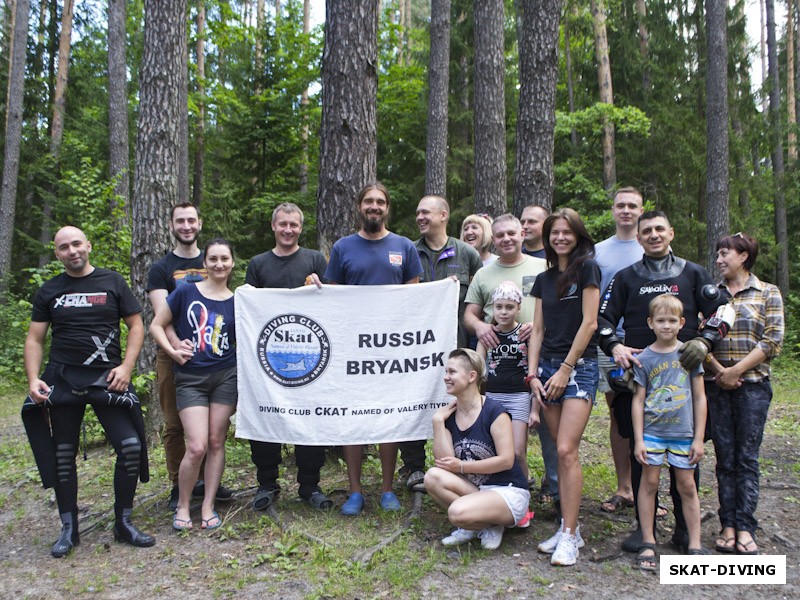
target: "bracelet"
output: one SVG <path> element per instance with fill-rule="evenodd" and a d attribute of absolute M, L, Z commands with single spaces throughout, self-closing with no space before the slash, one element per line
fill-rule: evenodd
<path fill-rule="evenodd" d="M 574 371 L 575 367 L 576 366 L 568 363 L 569 362 L 563 361 L 562 360 L 562 365 L 564 365 L 568 367 L 572 370 Z"/>
<path fill-rule="evenodd" d="M 533 373 L 535 374 L 530 374 L 525 377 L 524 380 L 525 383 L 528 384 L 534 379 L 539 379 L 538 374 Z"/>
<path fill-rule="evenodd" d="M 461 461 L 460 464 L 460 472 L 462 476 L 464 474 L 463 465 L 463 461 Z"/>

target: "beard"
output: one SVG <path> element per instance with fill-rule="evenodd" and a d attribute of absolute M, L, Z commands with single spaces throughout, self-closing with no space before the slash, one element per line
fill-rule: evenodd
<path fill-rule="evenodd" d="M 371 234 L 379 233 L 385 224 L 387 217 L 386 213 L 379 216 L 365 215 L 361 215 L 362 227 L 366 233 Z"/>
<path fill-rule="evenodd" d="M 194 244 L 198 238 L 199 232 L 195 232 L 191 239 L 187 240 L 182 239 L 177 231 L 173 230 L 172 233 L 174 237 L 179 244 L 190 245 Z"/>

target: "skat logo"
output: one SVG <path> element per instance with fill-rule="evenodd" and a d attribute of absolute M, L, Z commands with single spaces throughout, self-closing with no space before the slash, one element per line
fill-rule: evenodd
<path fill-rule="evenodd" d="M 659 284 L 655 285 L 644 286 L 640 287 L 639 295 L 656 294 L 668 294 L 679 295 L 679 289 L 677 284 Z"/>
<path fill-rule="evenodd" d="M 107 302 L 107 292 L 97 292 L 95 293 L 81 293 L 65 294 L 55 299 L 54 309 L 61 307 L 85 308 L 97 305 L 105 305 Z"/>

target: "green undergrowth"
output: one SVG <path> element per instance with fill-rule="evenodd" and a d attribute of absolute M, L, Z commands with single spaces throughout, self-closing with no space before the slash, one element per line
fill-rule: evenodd
<path fill-rule="evenodd" d="M 138 487 L 135 523 L 158 538 L 153 549 L 122 549 L 111 541 L 114 451 L 107 445 L 90 447 L 86 459 L 79 455 L 81 525 L 99 524 L 82 542 L 75 554 L 94 560 L 91 576 L 75 575 L 65 561 L 51 561 L 47 552 L 59 527 L 52 490 L 43 490 L 18 415 L 24 386 L 4 389 L 0 399 L 0 511 L 14 511 L 3 527 L 4 535 L 33 544 L 35 557 L 53 574 L 53 592 L 64 596 L 111 597 L 130 586 L 134 576 L 142 597 L 179 594 L 183 588 L 196 595 L 199 580 L 211 598 L 254 597 L 324 598 L 435 597 L 447 594 L 448 582 L 463 576 L 491 556 L 476 543 L 455 549 L 445 549 L 438 541 L 451 530 L 444 511 L 424 496 L 422 511 L 397 538 L 362 563 L 361 557 L 404 525 L 413 500 L 398 481 L 396 487 L 405 512 L 399 515 L 382 513 L 378 507 L 380 470 L 376 449 L 372 448 L 365 460 L 363 478 L 367 507 L 362 517 L 345 518 L 336 511 L 320 513 L 298 500 L 293 454 L 285 449 L 281 483 L 283 489 L 276 508 L 280 523 L 250 507 L 256 482 L 248 442 L 229 436 L 224 483 L 239 493 L 232 503 L 216 505 L 224 525 L 214 532 L 200 531 L 199 506 L 192 513 L 196 530 L 183 534 L 173 533 L 166 501 L 170 488 L 160 444 L 150 447 L 151 481 Z M 614 490 L 615 476 L 608 444 L 608 409 L 599 397 L 581 444 L 584 483 L 582 517 L 584 534 L 594 547 L 623 534 L 631 525 L 625 517 L 606 518 L 597 507 Z M 767 433 L 800 438 L 796 424 L 800 419 L 800 371 L 794 361 L 782 361 L 775 369 L 775 393 Z M 516 564 L 536 555 L 535 545 L 555 530 L 551 509 L 532 500 L 537 514 L 529 530 L 509 531 L 498 552 Z M 347 498 L 347 480 L 343 462 L 332 453 L 322 470 L 322 486 L 339 507 Z M 531 573 L 529 597 L 545 594 L 561 572 Z M 540 480 L 544 472 L 536 434 L 529 437 L 529 473 Z M 502 572 L 496 577 L 474 583 L 490 595 L 505 586 Z M 716 490 L 702 488 L 701 497 L 712 498 Z M 767 472 L 774 468 L 766 458 L 761 467 Z M 707 445 L 708 461 L 713 461 L 711 444 Z M 791 472 L 800 474 L 798 465 L 790 465 Z"/>

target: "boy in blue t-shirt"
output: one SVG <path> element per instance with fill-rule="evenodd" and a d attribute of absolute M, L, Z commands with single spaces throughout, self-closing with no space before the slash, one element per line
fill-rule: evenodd
<path fill-rule="evenodd" d="M 653 299 L 649 305 L 648 325 L 656 334 L 656 341 L 637 356 L 639 364 L 634 366 L 634 380 L 637 385 L 633 399 L 632 416 L 635 443 L 634 456 L 644 466 L 638 497 L 638 506 L 642 536 L 642 543 L 637 559 L 639 569 L 654 572 L 659 564 L 655 550 L 654 514 L 661 467 L 665 458 L 674 471 L 689 535 L 688 554 L 709 554 L 701 545 L 701 526 L 699 501 L 693 471 L 704 454 L 703 442 L 707 410 L 701 366 L 689 373 L 680 365 L 678 350 L 681 345 L 677 335 L 685 323 L 682 301 L 670 294 L 663 294 Z"/>

